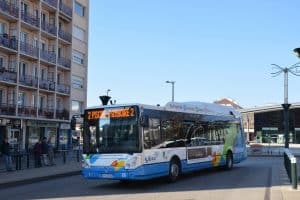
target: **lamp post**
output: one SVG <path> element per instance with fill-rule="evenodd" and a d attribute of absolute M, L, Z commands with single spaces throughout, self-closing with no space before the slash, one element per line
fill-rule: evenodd
<path fill-rule="evenodd" d="M 108 95 L 111 90 L 109 89 L 107 89 L 107 96 L 110 96 Z"/>
<path fill-rule="evenodd" d="M 292 105 L 288 103 L 288 73 L 290 73 L 293 75 L 300 76 L 300 72 L 298 70 L 300 66 L 299 63 L 297 63 L 289 67 L 282 67 L 276 64 L 272 64 L 273 68 L 278 70 L 272 73 L 271 73 L 274 78 L 282 73 L 284 73 L 284 102 L 282 105 L 282 106 L 284 110 L 284 126 L 285 144 L 285 148 L 289 148 L 289 107 Z M 296 49 L 294 49 L 294 52 L 296 52 Z"/>
<path fill-rule="evenodd" d="M 172 84 L 172 102 L 174 102 L 174 87 L 175 81 L 166 81 L 166 83 L 168 83 Z"/>

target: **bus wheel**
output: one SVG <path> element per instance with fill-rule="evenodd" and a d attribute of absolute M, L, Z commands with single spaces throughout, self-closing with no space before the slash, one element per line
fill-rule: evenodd
<path fill-rule="evenodd" d="M 169 174 L 168 178 L 168 182 L 175 182 L 178 178 L 180 174 L 180 166 L 177 160 L 176 159 L 172 159 L 170 163 Z"/>
<path fill-rule="evenodd" d="M 228 151 L 226 157 L 226 166 L 224 167 L 228 170 L 231 170 L 233 167 L 233 156 L 231 151 Z"/>

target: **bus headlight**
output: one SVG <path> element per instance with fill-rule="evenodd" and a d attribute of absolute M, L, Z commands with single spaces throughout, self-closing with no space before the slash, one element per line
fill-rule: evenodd
<path fill-rule="evenodd" d="M 83 156 L 82 159 L 82 168 L 90 168 L 89 164 L 88 163 L 86 160 L 86 158 L 85 160 Z"/>
<path fill-rule="evenodd" d="M 132 157 L 127 160 L 125 165 L 125 169 L 134 169 L 142 165 L 142 156 L 140 155 L 133 155 Z"/>

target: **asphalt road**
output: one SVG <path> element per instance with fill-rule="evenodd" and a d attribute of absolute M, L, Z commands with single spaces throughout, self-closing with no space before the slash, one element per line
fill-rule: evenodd
<path fill-rule="evenodd" d="M 80 176 L 74 176 L 36 183 L 0 190 L 0 199 L 84 199 L 134 199 L 138 200 L 143 199 L 194 200 L 195 199 L 228 199 L 232 200 L 237 199 L 241 199 L 245 200 L 250 199 L 260 199 L 265 200 L 274 199 L 271 195 L 270 186 L 278 184 L 277 176 L 279 173 L 279 166 L 283 164 L 282 158 L 274 157 L 250 157 L 245 161 L 237 165 L 230 171 L 216 169 L 203 171 L 186 175 L 175 183 L 166 183 L 164 179 L 159 179 L 148 181 L 128 183 L 123 183 L 118 181 L 106 180 L 88 180 L 84 179 Z M 281 199 L 278 195 L 276 199 Z"/>

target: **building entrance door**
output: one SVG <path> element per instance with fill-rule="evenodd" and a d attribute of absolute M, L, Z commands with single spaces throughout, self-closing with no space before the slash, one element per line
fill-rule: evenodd
<path fill-rule="evenodd" d="M 15 151 L 20 151 L 20 150 L 22 143 L 23 137 L 22 137 L 20 129 L 10 129 L 10 131 L 8 131 L 8 140 L 14 152 Z"/>

